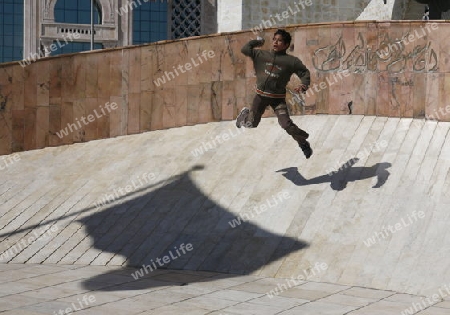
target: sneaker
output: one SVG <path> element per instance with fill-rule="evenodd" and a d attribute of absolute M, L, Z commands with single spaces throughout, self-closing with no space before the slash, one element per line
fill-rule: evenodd
<path fill-rule="evenodd" d="M 313 153 L 313 151 L 310 145 L 306 140 L 304 143 L 302 143 L 299 145 L 303 152 L 306 158 L 307 159 L 311 158 L 310 157 Z"/>
<path fill-rule="evenodd" d="M 245 120 L 247 117 L 250 111 L 249 108 L 245 107 L 244 107 L 238 115 L 236 119 L 236 124 L 237 128 L 241 128 L 241 126 L 245 124 Z"/>

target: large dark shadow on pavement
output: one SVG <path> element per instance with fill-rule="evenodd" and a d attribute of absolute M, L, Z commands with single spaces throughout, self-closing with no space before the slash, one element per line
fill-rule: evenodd
<path fill-rule="evenodd" d="M 375 177 L 377 178 L 377 183 L 371 188 L 379 188 L 385 184 L 390 174 L 387 169 L 391 166 L 391 163 L 378 163 L 370 167 L 354 167 L 353 165 L 360 160 L 357 158 L 353 158 L 346 162 L 336 171 L 309 179 L 304 178 L 298 171 L 296 167 L 285 168 L 277 171 L 282 173 L 282 175 L 293 183 L 298 186 L 303 186 L 315 184 L 330 183 L 330 186 L 333 190 L 340 191 L 344 190 L 349 182 L 353 182 L 370 178 Z"/>
<path fill-rule="evenodd" d="M 186 172 L 168 179 L 151 187 L 146 187 L 146 191 L 135 192 L 133 197 L 102 209 L 86 217 L 81 220 L 94 247 L 103 252 L 115 253 L 117 257 L 124 257 L 127 261 L 122 265 L 136 267 L 135 271 L 144 266 L 158 266 L 158 269 L 209 271 L 229 274 L 230 277 L 254 272 L 265 265 L 298 250 L 308 247 L 307 243 L 292 238 L 274 234 L 252 223 L 244 221 L 233 229 L 229 222 L 237 217 L 212 200 L 199 189 L 192 178 L 192 172 L 202 171 L 202 167 L 197 166 Z M 122 286 L 120 290 L 126 289 L 133 290 L 168 284 L 155 281 L 148 281 L 153 272 L 148 268 L 141 280 L 147 277 L 146 281 L 134 281 L 130 271 L 117 270 L 87 279 L 83 283 L 84 288 L 91 290 L 104 290 L 100 284 L 119 282 L 129 279 L 129 285 Z M 192 244 L 193 250 L 181 250 L 181 244 Z M 166 263 L 162 261 L 164 256 L 170 256 L 170 262 Z M 164 265 L 160 267 L 157 263 L 157 258 Z"/>

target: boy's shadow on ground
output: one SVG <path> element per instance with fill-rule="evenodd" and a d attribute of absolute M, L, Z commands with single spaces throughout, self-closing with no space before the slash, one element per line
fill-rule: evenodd
<path fill-rule="evenodd" d="M 347 184 L 354 181 L 367 179 L 373 177 L 377 177 L 377 183 L 371 188 L 379 188 L 385 184 L 390 174 L 387 170 L 391 165 L 391 163 L 378 163 L 370 167 L 354 167 L 352 166 L 360 160 L 357 157 L 349 160 L 345 163 L 336 171 L 310 179 L 304 178 L 298 171 L 297 167 L 292 167 L 279 170 L 276 172 L 282 172 L 283 176 L 298 186 L 304 186 L 314 184 L 320 184 L 329 182 L 332 189 L 337 191 L 341 191 L 346 188 Z"/>

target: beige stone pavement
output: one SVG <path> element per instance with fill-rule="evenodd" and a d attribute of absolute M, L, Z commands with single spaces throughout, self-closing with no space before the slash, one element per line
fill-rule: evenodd
<path fill-rule="evenodd" d="M 450 123 L 383 117 L 318 115 L 293 117 L 296 123 L 309 132 L 314 154 L 309 161 L 274 118 L 263 119 L 258 129 L 237 129 L 232 122 L 218 122 L 26 152 L 0 157 L 3 168 L 0 173 L 0 314 L 53 314 L 69 307 L 80 308 L 77 314 L 326 314 L 398 314 L 410 308 L 424 314 L 450 314 L 450 274 L 447 259 L 450 248 L 448 223 L 450 199 Z M 278 288 L 279 295 L 270 299 L 266 294 Z M 137 271 L 144 275 L 136 281 L 130 274 Z M 95 302 L 85 303 L 87 299 L 95 297 Z M 148 272 L 138 270 L 144 265 Z"/>
<path fill-rule="evenodd" d="M 137 280 L 130 275 L 136 269 L 98 266 L 14 264 L 0 264 L 0 276 L 2 280 L 0 287 L 0 314 L 9 315 L 69 314 L 73 312 L 80 315 L 125 314 L 221 314 L 225 315 L 244 314 L 297 314 L 370 315 L 401 314 L 407 310 L 423 310 L 417 314 L 443 315 L 450 313 L 450 301 L 446 300 L 428 304 L 424 297 L 387 291 L 325 283 L 303 281 L 289 282 L 283 279 L 267 278 L 248 275 L 236 277 L 213 272 L 157 270 Z M 87 289 L 85 285 L 86 279 L 106 272 L 111 272 L 111 276 L 95 283 L 95 288 Z M 270 296 L 270 292 L 277 288 L 279 293 Z"/>

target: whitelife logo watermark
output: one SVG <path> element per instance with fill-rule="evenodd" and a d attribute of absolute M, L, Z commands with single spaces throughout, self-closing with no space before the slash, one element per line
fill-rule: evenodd
<path fill-rule="evenodd" d="M 288 6 L 287 10 L 283 11 L 280 15 L 280 13 L 276 13 L 274 17 L 271 13 L 268 20 L 261 20 L 261 23 L 257 26 L 256 26 L 251 29 L 254 34 L 259 34 L 263 29 L 275 27 L 277 23 L 289 18 L 291 16 L 295 15 L 300 12 L 306 8 L 306 6 L 312 6 L 312 0 L 301 0 L 297 2 L 294 2 L 294 9 L 292 9 L 290 5 Z"/>
<path fill-rule="evenodd" d="M 55 234 L 58 230 L 58 225 L 50 225 L 52 226 L 47 226 L 40 228 L 42 229 L 37 229 L 33 230 L 33 236 L 29 236 L 23 239 L 11 246 L 7 240 L 6 242 L 9 248 L 7 250 L 0 254 L 0 261 L 6 260 L 13 256 L 18 254 L 26 248 L 32 244 L 37 241 L 44 240 L 50 237 Z"/>
<path fill-rule="evenodd" d="M 347 162 L 343 164 L 336 163 L 336 165 L 327 170 L 327 175 L 331 176 L 336 173 L 354 165 L 357 161 L 361 160 L 369 156 L 372 152 L 374 153 L 379 152 L 383 149 L 387 147 L 388 143 L 386 140 L 382 140 L 378 142 L 376 142 L 368 147 L 366 147 L 361 151 L 357 153 L 356 157 L 348 157 Z"/>
<path fill-rule="evenodd" d="M 53 43 L 48 47 L 46 47 L 44 51 L 40 51 L 39 53 L 30 53 L 28 57 L 19 62 L 19 63 L 23 68 L 40 59 L 41 58 L 46 57 L 46 53 L 54 52 L 69 44 L 69 42 L 73 42 L 75 38 L 76 39 L 80 39 L 80 33 L 76 32 L 73 33 L 69 33 L 67 36 L 63 36 L 61 39 L 65 42 L 61 43 L 59 39 L 56 40 L 57 44 Z"/>
<path fill-rule="evenodd" d="M 7 156 L 3 156 L 0 161 L 0 170 L 4 170 L 6 169 L 15 163 L 20 161 L 21 159 L 19 154 L 12 154 L 14 155 Z"/>
<path fill-rule="evenodd" d="M 439 302 L 444 301 L 446 297 L 450 296 L 450 289 L 447 285 L 443 285 L 440 289 L 439 287 L 438 293 L 435 293 L 430 296 L 422 298 L 420 302 L 413 302 L 411 307 L 404 309 L 401 313 L 401 315 L 412 315 L 422 311 L 430 307 Z"/>
<path fill-rule="evenodd" d="M 208 60 L 215 57 L 215 54 L 213 50 L 208 51 L 204 50 L 201 55 L 197 54 L 197 59 L 199 63 L 197 63 L 193 56 L 190 61 L 184 64 L 179 64 L 177 67 L 173 66 L 173 71 L 164 71 L 164 75 L 160 77 L 153 81 L 157 87 L 166 83 L 177 77 L 182 73 L 183 74 L 193 69 L 193 66 L 196 67 L 202 64 Z"/>
<path fill-rule="evenodd" d="M 435 112 L 431 115 L 427 115 L 424 117 L 428 120 L 432 120 L 435 121 L 435 120 L 439 121 L 443 118 L 441 117 L 447 115 L 450 113 L 450 105 L 447 105 L 444 111 L 444 107 L 440 107 L 440 108 L 433 111 Z"/>
<path fill-rule="evenodd" d="M 431 121 L 435 122 L 444 121 L 446 117 L 450 114 L 450 105 L 446 105 L 448 106 L 443 106 L 438 108 L 433 111 L 433 114 L 425 114 L 425 121 Z M 422 128 L 422 121 L 419 119 L 414 119 L 412 123 L 416 128 Z"/>
<path fill-rule="evenodd" d="M 57 136 L 61 139 L 65 136 L 68 136 L 69 134 L 82 128 L 82 122 L 86 126 L 93 122 L 97 119 L 107 115 L 118 108 L 118 104 L 114 102 L 108 102 L 104 104 L 105 108 L 101 104 L 100 109 L 101 113 L 97 112 L 97 109 L 94 110 L 93 114 L 90 114 L 86 117 L 82 116 L 79 121 L 79 119 L 75 117 L 76 123 L 68 123 L 66 127 L 58 132 L 56 132 Z M 106 107 L 106 112 L 105 110 Z"/>
<path fill-rule="evenodd" d="M 121 17 L 123 14 L 127 14 L 127 13 L 132 11 L 139 6 L 140 6 L 144 3 L 150 2 L 155 2 L 155 0 L 134 0 L 132 1 L 127 1 L 123 6 L 118 9 L 116 9 L 116 11 Z"/>
<path fill-rule="evenodd" d="M 139 176 L 135 179 L 132 179 L 130 184 L 129 184 L 124 187 L 115 188 L 111 193 L 107 193 L 102 196 L 94 205 L 97 209 L 102 207 L 117 200 L 138 189 L 141 188 L 150 182 L 155 180 L 158 177 L 153 173 L 145 173 L 141 176 L 143 177 Z"/>
<path fill-rule="evenodd" d="M 251 128 L 252 126 L 251 122 L 247 122 L 242 126 L 246 126 L 243 128 L 241 128 L 237 130 L 235 129 L 237 128 L 229 129 L 225 132 L 215 136 L 215 137 L 211 136 L 211 140 L 206 142 L 202 142 L 201 146 L 198 147 L 191 151 L 191 153 L 194 157 L 198 157 L 202 155 L 208 151 L 214 149 L 224 142 L 228 141 L 245 132 L 247 128 Z"/>
<path fill-rule="evenodd" d="M 247 213 L 245 212 L 240 214 L 235 218 L 229 221 L 228 223 L 232 229 L 242 224 L 242 222 L 246 222 L 263 213 L 272 208 L 277 206 L 286 200 L 291 198 L 290 192 L 284 191 L 279 193 L 268 198 L 264 203 L 254 207 Z"/>
<path fill-rule="evenodd" d="M 53 313 L 55 315 L 63 315 L 68 314 L 85 309 L 87 307 L 91 304 L 95 303 L 96 299 L 94 295 L 84 295 L 81 301 L 79 300 L 81 299 L 77 298 L 78 303 L 72 303 L 70 307 L 64 309 L 60 309 L 60 310 L 56 312 L 55 310 Z"/>
<path fill-rule="evenodd" d="M 345 70 L 339 71 L 331 76 L 327 76 L 324 80 L 318 83 L 315 83 L 304 93 L 305 97 L 310 97 L 317 93 L 318 93 L 332 86 L 350 75 L 350 71 L 346 68 Z M 304 104 L 304 100 L 298 94 L 290 93 L 294 96 L 289 100 L 289 104 L 293 106 L 297 103 Z"/>
<path fill-rule="evenodd" d="M 400 231 L 409 226 L 424 218 L 426 213 L 422 211 L 413 211 L 410 216 L 408 213 L 406 220 L 403 218 L 398 222 L 392 226 L 393 225 L 388 225 L 387 227 L 383 226 L 382 227 L 380 232 L 375 232 L 373 236 L 368 238 L 368 239 L 363 241 L 366 247 L 370 247 L 374 245 L 383 239 L 385 239 L 399 231 Z"/>
<path fill-rule="evenodd" d="M 266 296 L 270 298 L 270 299 L 281 294 L 281 293 L 301 284 L 309 278 L 318 274 L 328 269 L 328 263 L 321 263 L 317 262 L 313 267 L 307 270 L 303 270 L 303 274 L 298 275 L 295 279 L 293 275 L 290 279 L 286 280 L 284 284 L 279 284 L 273 289 L 266 293 Z"/>
<path fill-rule="evenodd" d="M 168 255 L 166 255 L 161 258 L 156 258 L 156 263 L 152 258 L 150 265 L 142 265 L 142 268 L 138 270 L 131 274 L 134 280 L 137 280 L 150 272 L 152 272 L 160 267 L 168 264 L 172 261 L 177 259 L 188 252 L 193 251 L 193 245 L 190 243 L 185 244 L 183 242 L 178 249 L 175 245 L 174 250 L 177 255 L 175 256 L 172 252 L 172 250 L 170 250 Z"/>

